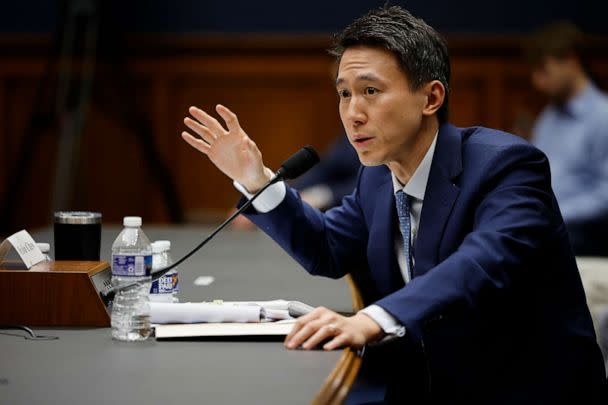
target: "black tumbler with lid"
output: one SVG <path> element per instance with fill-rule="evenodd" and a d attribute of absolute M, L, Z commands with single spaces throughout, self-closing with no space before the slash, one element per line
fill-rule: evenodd
<path fill-rule="evenodd" d="M 100 257 L 101 231 L 101 214 L 96 212 L 70 211 L 62 211 L 54 213 L 54 236 L 55 260 L 72 260 L 99 261 Z"/>

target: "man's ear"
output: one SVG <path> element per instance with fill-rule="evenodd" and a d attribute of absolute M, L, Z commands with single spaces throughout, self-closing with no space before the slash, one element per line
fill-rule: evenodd
<path fill-rule="evenodd" d="M 445 100 L 445 88 L 443 84 L 438 80 L 434 80 L 429 82 L 424 85 L 424 91 L 426 98 L 426 102 L 424 106 L 422 111 L 423 115 L 430 116 L 436 113 L 440 109 L 443 104 Z"/>

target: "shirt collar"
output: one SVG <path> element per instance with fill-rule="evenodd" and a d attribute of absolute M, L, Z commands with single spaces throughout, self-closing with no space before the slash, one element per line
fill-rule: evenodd
<path fill-rule="evenodd" d="M 406 194 L 418 200 L 424 200 L 425 193 L 435 149 L 438 132 L 437 132 L 430 146 L 421 162 L 408 182 L 405 186 L 402 185 L 395 175 L 391 171 L 391 175 L 393 184 L 394 194 L 401 190 Z"/>
<path fill-rule="evenodd" d="M 596 94 L 599 90 L 597 88 L 593 83 L 589 83 L 586 88 L 572 98 L 566 103 L 565 108 L 566 111 L 575 116 L 579 116 L 585 113 L 588 109 L 590 104 L 594 102 L 594 98 Z"/>

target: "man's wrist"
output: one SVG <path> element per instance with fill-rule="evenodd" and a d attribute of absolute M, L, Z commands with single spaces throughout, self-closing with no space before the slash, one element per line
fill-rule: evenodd
<path fill-rule="evenodd" d="M 362 321 L 365 326 L 364 331 L 366 338 L 367 343 L 375 342 L 381 339 L 386 335 L 382 328 L 373 318 L 362 312 L 355 314 L 354 317 Z"/>
<path fill-rule="evenodd" d="M 385 335 L 381 341 L 383 342 L 402 337 L 405 335 L 406 331 L 404 326 L 392 315 L 383 308 L 377 305 L 373 304 L 359 311 L 358 314 L 363 314 L 374 320 L 382 329 Z"/>
<path fill-rule="evenodd" d="M 267 188 L 257 199 L 253 201 L 253 206 L 258 213 L 266 213 L 271 211 L 281 204 L 286 195 L 287 189 L 285 184 L 283 181 L 279 181 Z M 233 184 L 236 189 L 248 199 L 253 199 L 253 194 L 248 191 L 244 186 L 236 181 L 233 181 Z"/>
<path fill-rule="evenodd" d="M 274 177 L 274 173 L 268 167 L 264 167 L 263 173 L 256 180 L 248 182 L 244 182 L 238 181 L 250 194 L 254 194 L 260 190 L 263 187 Z"/>

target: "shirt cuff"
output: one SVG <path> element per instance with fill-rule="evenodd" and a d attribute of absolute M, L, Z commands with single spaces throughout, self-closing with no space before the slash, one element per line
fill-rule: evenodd
<path fill-rule="evenodd" d="M 260 213 L 266 213 L 276 208 L 284 200 L 286 193 L 286 186 L 284 181 L 280 181 L 267 188 L 252 204 L 255 209 Z M 254 196 L 245 187 L 236 181 L 233 181 L 233 186 L 247 198 L 250 199 Z"/>
<path fill-rule="evenodd" d="M 359 311 L 359 312 L 364 314 L 368 316 L 378 324 L 388 336 L 392 338 L 401 337 L 405 336 L 405 327 L 398 322 L 398 320 L 381 307 L 377 305 L 371 305 L 367 307 Z M 383 341 L 387 338 L 386 338 L 381 341 Z"/>

